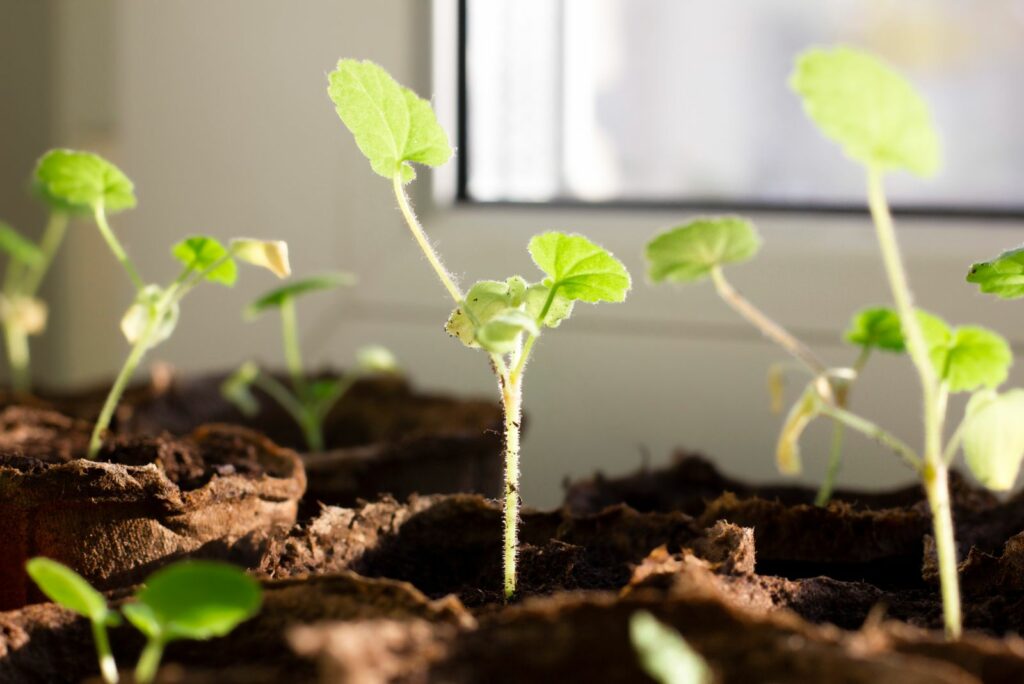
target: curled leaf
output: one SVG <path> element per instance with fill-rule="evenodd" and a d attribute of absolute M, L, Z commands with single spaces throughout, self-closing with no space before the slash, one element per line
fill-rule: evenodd
<path fill-rule="evenodd" d="M 967 276 L 967 281 L 978 285 L 981 292 L 994 294 L 1000 298 L 1009 299 L 1015 299 L 1024 296 L 1024 247 L 1004 252 L 993 260 L 973 264 Z"/>
<path fill-rule="evenodd" d="M 494 318 L 510 309 L 517 309 L 522 306 L 527 288 L 525 281 L 516 275 L 505 281 L 481 281 L 473 285 L 465 295 L 463 303 L 452 312 L 446 325 L 446 331 L 468 347 L 481 347 L 476 332 Z"/>
<path fill-rule="evenodd" d="M 515 308 L 508 308 L 498 313 L 481 326 L 476 329 L 475 339 L 479 346 L 492 353 L 505 354 L 513 351 L 516 347 L 520 335 L 524 333 L 535 336 L 540 333 L 535 319 L 523 311 Z"/>
<path fill-rule="evenodd" d="M 738 216 L 701 217 L 657 235 L 647 244 L 645 252 L 648 264 L 648 274 L 651 281 L 657 283 L 667 280 L 677 282 L 691 282 L 698 281 L 708 276 L 713 268 L 746 261 L 754 257 L 760 249 L 761 240 L 752 223 Z"/>
<path fill-rule="evenodd" d="M 157 285 L 149 285 L 139 292 L 134 301 L 122 318 L 120 326 L 123 334 L 130 344 L 135 344 L 145 335 L 149 335 L 147 349 L 151 349 L 170 337 L 176 326 L 179 314 L 179 307 L 177 302 L 162 303 L 165 291 Z"/>
<path fill-rule="evenodd" d="M 236 239 L 231 241 L 231 252 L 240 260 L 269 270 L 280 278 L 284 278 L 291 274 L 288 247 L 287 242 L 281 241 L 250 239 Z"/>
<path fill-rule="evenodd" d="M 1024 390 L 1014 389 L 1001 394 L 986 390 L 973 395 L 967 406 L 962 431 L 963 448 L 966 462 L 972 473 L 983 485 L 992 490 L 1003 491 L 1010 489 L 1016 481 L 1024 454 Z"/>
<path fill-rule="evenodd" d="M 870 307 L 857 312 L 853 317 L 843 338 L 849 343 L 867 349 L 876 349 L 894 352 L 905 352 L 905 343 L 900 318 L 897 312 L 887 307 Z"/>
<path fill-rule="evenodd" d="M 787 475 L 799 475 L 802 469 L 800 454 L 799 441 L 807 426 L 819 413 L 818 400 L 815 389 L 809 387 L 804 393 L 800 399 L 791 409 L 784 423 L 777 443 L 776 454 L 776 463 L 780 472 Z"/>

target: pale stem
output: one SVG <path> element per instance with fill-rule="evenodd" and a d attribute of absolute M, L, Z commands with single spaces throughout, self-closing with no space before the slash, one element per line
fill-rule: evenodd
<path fill-rule="evenodd" d="M 893 451 L 912 469 L 921 474 L 923 465 L 921 460 L 913 450 L 904 442 L 873 422 L 849 411 L 832 405 L 826 402 L 819 401 L 818 412 L 864 435 L 870 439 Z"/>
<path fill-rule="evenodd" d="M 164 644 L 161 640 L 151 638 L 146 644 L 141 654 L 135 670 L 135 679 L 137 684 L 150 684 L 157 674 L 162 657 L 164 648 Z"/>
<path fill-rule="evenodd" d="M 402 214 L 413 236 L 456 305 L 461 305 L 463 301 L 463 296 L 451 275 L 444 266 L 439 256 L 430 243 L 422 226 L 416 216 L 405 191 L 400 172 L 396 173 L 393 179 L 394 191 Z"/>
<path fill-rule="evenodd" d="M 507 375 L 500 380 L 505 421 L 505 473 L 504 496 L 504 595 L 506 600 L 511 599 L 516 593 L 519 508 L 520 504 L 519 479 L 519 461 L 522 389 L 520 377 Z"/>
<path fill-rule="evenodd" d="M 123 266 L 137 291 L 143 289 L 145 285 L 134 265 L 128 257 L 126 252 L 109 225 L 106 215 L 102 205 L 97 205 L 94 210 L 94 215 L 95 221 L 103 237 L 111 250 L 117 259 Z"/>
<path fill-rule="evenodd" d="M 11 376 L 11 385 L 15 394 L 22 395 L 28 394 L 31 389 L 30 360 L 30 350 L 28 336 L 24 329 L 13 321 L 10 316 L 3 321 L 5 341 Z"/>
<path fill-rule="evenodd" d="M 907 349 L 917 370 L 922 387 L 925 443 L 924 454 L 924 485 L 931 509 L 939 570 L 946 635 L 951 639 L 958 638 L 961 632 L 959 584 L 956 552 L 948 489 L 947 466 L 943 459 L 942 436 L 944 417 L 945 392 L 940 388 L 921 327 L 916 315 L 910 290 L 887 201 L 884 192 L 881 172 L 873 167 L 868 169 L 867 177 L 868 199 L 887 275 L 907 342 Z"/>
<path fill-rule="evenodd" d="M 289 392 L 287 388 L 271 376 L 260 372 L 252 382 L 278 403 L 292 417 L 302 430 L 308 448 L 313 452 L 321 452 L 324 446 L 320 423 L 305 406 Z"/>
<path fill-rule="evenodd" d="M 51 212 L 40 243 L 40 249 L 42 253 L 42 259 L 36 264 L 29 267 L 26 273 L 21 292 L 30 297 L 35 295 L 42 282 L 65 235 L 69 220 L 66 212 Z"/>
<path fill-rule="evenodd" d="M 836 480 L 841 469 L 845 427 L 840 421 L 833 421 L 833 428 L 830 446 L 829 460 L 826 473 L 815 499 L 815 506 L 823 506 L 827 505 L 832 496 Z"/>
<path fill-rule="evenodd" d="M 102 622 L 94 619 L 91 624 L 94 641 L 103 681 L 107 684 L 117 684 L 119 680 L 119 676 L 116 664 L 110 646 L 106 625 Z"/>
<path fill-rule="evenodd" d="M 305 376 L 298 334 L 296 310 L 294 299 L 286 296 L 280 307 L 283 347 L 286 365 L 296 392 L 301 396 L 305 393 Z"/>
<path fill-rule="evenodd" d="M 124 392 L 149 347 L 151 337 L 156 328 L 155 317 L 147 326 L 143 333 L 132 347 L 131 351 L 116 379 L 105 401 L 91 436 L 87 458 L 94 459 L 98 454 L 102 446 L 102 439 L 111 422 L 113 415 Z"/>

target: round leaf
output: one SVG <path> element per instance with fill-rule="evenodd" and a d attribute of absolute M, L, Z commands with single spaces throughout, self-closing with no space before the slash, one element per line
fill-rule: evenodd
<path fill-rule="evenodd" d="M 972 473 L 982 484 L 990 489 L 1002 491 L 1010 489 L 1016 481 L 1024 453 L 1024 390 L 1014 389 L 1001 394 L 990 391 L 979 392 L 972 397 L 967 406 L 962 434 L 965 459 Z"/>
<path fill-rule="evenodd" d="M 884 170 L 903 169 L 924 177 L 934 174 L 940 166 L 939 143 L 927 105 L 908 81 L 871 55 L 844 47 L 830 49 L 812 49 L 799 56 L 789 84 L 802 98 L 805 111 L 825 135 L 841 145 L 848 156 L 866 165 Z"/>
<path fill-rule="evenodd" d="M 272 308 L 278 308 L 286 302 L 307 293 L 346 286 L 354 284 L 356 280 L 352 274 L 341 272 L 335 272 L 309 277 L 301 280 L 295 281 L 266 293 L 247 307 L 245 311 L 246 318 L 253 318 Z"/>
<path fill-rule="evenodd" d="M 941 377 L 948 383 L 952 392 L 972 391 L 984 387 L 993 389 L 1004 382 L 1013 359 L 1011 350 L 1007 342 L 1000 335 L 984 328 L 973 326 L 962 326 L 954 330 L 948 342 L 931 348 L 932 360 Z"/>
<path fill-rule="evenodd" d="M 229 256 L 228 251 L 219 241 L 212 237 L 206 236 L 191 236 L 176 244 L 172 249 L 173 256 L 187 268 L 197 273 L 207 271 L 204 277 L 208 281 L 222 284 L 229 287 L 234 285 L 237 279 L 237 266 L 234 260 Z"/>
<path fill-rule="evenodd" d="M 58 209 L 80 210 L 86 208 L 95 209 L 100 206 L 110 213 L 132 208 L 136 205 L 133 184 L 121 170 L 101 157 L 95 154 L 64 149 L 56 149 L 47 153 L 38 161 L 35 171 L 35 184 L 45 199 Z"/>
<path fill-rule="evenodd" d="M 447 163 L 452 153 L 446 133 L 438 122 L 429 102 L 418 97 L 413 91 L 400 85 L 381 67 L 371 62 L 343 59 L 329 76 L 328 94 L 334 103 L 339 116 L 354 136 L 358 147 L 369 160 L 374 171 L 384 177 L 391 178 L 400 173 L 404 182 L 410 181 L 416 176 L 410 161 L 435 167 Z"/>
<path fill-rule="evenodd" d="M 549 277 L 543 282 L 547 287 L 555 289 L 567 299 L 593 303 L 603 301 L 622 302 L 631 286 L 631 279 L 624 265 L 609 252 L 581 235 L 572 235 L 556 232 L 550 232 L 532 237 L 527 247 L 535 263 Z"/>
<path fill-rule="evenodd" d="M 1013 299 L 1024 296 L 1024 247 L 1005 252 L 995 259 L 990 261 L 977 263 L 973 265 L 967 277 L 967 281 L 978 285 L 982 292 L 994 294 L 1000 298 Z"/>
<path fill-rule="evenodd" d="M 725 216 L 700 218 L 662 233 L 649 242 L 646 247 L 649 279 L 655 283 L 667 280 L 678 282 L 695 282 L 707 277 L 713 268 L 732 263 L 744 262 L 754 257 L 760 248 L 761 240 L 752 224 L 741 217 Z"/>
<path fill-rule="evenodd" d="M 60 563 L 44 557 L 36 557 L 26 562 L 26 571 L 44 594 L 53 601 L 93 621 L 100 622 L 106 620 L 108 609 L 106 599 L 83 578 L 70 568 Z"/>
<path fill-rule="evenodd" d="M 261 602 L 261 590 L 258 583 L 241 570 L 230 565 L 209 561 L 182 561 L 158 571 L 148 579 L 136 597 L 139 604 L 144 605 L 151 613 L 151 619 L 160 626 L 160 632 L 166 640 L 183 639 L 201 640 L 225 635 L 240 623 L 257 613 Z"/>
<path fill-rule="evenodd" d="M 872 307 L 860 311 L 854 315 L 844 336 L 846 341 L 857 346 L 895 352 L 905 352 L 905 341 L 903 335 L 901 322 L 899 316 L 894 310 L 884 307 Z"/>

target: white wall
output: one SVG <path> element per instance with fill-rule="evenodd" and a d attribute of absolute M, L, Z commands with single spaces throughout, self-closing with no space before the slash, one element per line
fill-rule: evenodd
<path fill-rule="evenodd" d="M 57 93 L 62 93 L 61 143 L 86 144 L 111 155 L 136 182 L 141 205 L 113 222 L 147 278 L 163 281 L 175 270 L 166 250 L 173 241 L 189 231 L 288 238 L 296 273 L 343 267 L 359 273 L 362 285 L 348 297 L 309 299 L 301 313 L 311 360 L 344 364 L 360 344 L 379 341 L 393 348 L 423 388 L 495 395 L 485 359 L 450 340 L 441 329 L 449 308 L 445 294 L 408 238 L 386 181 L 372 174 L 325 97 L 326 74 L 339 56 L 371 57 L 422 93 L 429 93 L 429 5 L 423 0 L 330 1 L 226 0 L 205 3 L 138 0 L 90 1 L 110 12 L 98 27 L 76 20 L 77 2 L 64 0 Z M 779 419 L 768 411 L 763 375 L 780 353 L 754 335 L 704 287 L 653 289 L 643 281 L 640 254 L 644 240 L 685 215 L 642 211 L 573 211 L 432 207 L 423 185 L 417 194 L 425 222 L 450 267 L 468 283 L 478 278 L 534 273 L 524 246 L 535 231 L 553 228 L 582 231 L 622 256 L 637 280 L 626 306 L 581 307 L 574 319 L 540 341 L 526 381 L 526 406 L 531 420 L 524 447 L 524 496 L 531 505 L 557 504 L 562 476 L 630 470 L 649 452 L 653 462 L 662 462 L 676 445 L 705 451 L 730 471 L 765 479 L 776 477 L 771 456 Z M 756 215 L 767 242 L 761 259 L 731 272 L 737 286 L 779 319 L 808 337 L 828 360 L 843 364 L 851 355 L 837 340 L 852 310 L 887 298 L 867 217 Z M 81 382 L 110 376 L 126 351 L 115 325 L 131 290 L 93 230 L 84 225 L 74 232 L 59 278 L 60 300 L 53 305 L 67 344 L 50 357 L 49 377 Z M 921 303 L 955 321 L 991 324 L 1024 343 L 1024 308 L 983 298 L 962 282 L 968 264 L 1022 241 L 1022 223 L 985 224 L 934 220 L 902 221 L 902 238 Z M 188 299 L 177 335 L 153 355 L 190 371 L 226 368 L 249 356 L 273 362 L 280 357 L 276 323 L 243 324 L 238 311 L 271 280 L 249 271 L 233 292 L 211 286 Z M 854 397 L 855 406 L 911 439 L 918 438 L 916 386 L 906 360 L 885 358 L 873 363 Z M 895 459 L 853 437 L 844 482 L 877 487 L 908 479 Z M 805 446 L 809 482 L 822 472 L 823 425 Z M 95 49 L 97 41 L 112 41 L 106 68 L 84 73 L 79 55 Z M 95 77 L 110 106 L 98 109 L 86 83 Z"/>

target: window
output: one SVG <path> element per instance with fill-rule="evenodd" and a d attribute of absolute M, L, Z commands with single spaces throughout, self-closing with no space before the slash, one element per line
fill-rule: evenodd
<path fill-rule="evenodd" d="M 879 53 L 914 81 L 928 97 L 943 137 L 944 165 L 940 175 L 925 182 L 898 174 L 891 181 L 894 204 L 931 212 L 1024 213 L 1024 0 L 900 0 L 835 0 L 827 3 L 790 0 L 683 2 L 676 0 L 464 0 L 463 165 L 459 180 L 462 196 L 474 201 L 662 203 L 748 207 L 839 208 L 862 205 L 863 180 L 855 165 L 843 163 L 804 116 L 786 81 L 795 56 L 807 46 L 843 42 Z"/>

